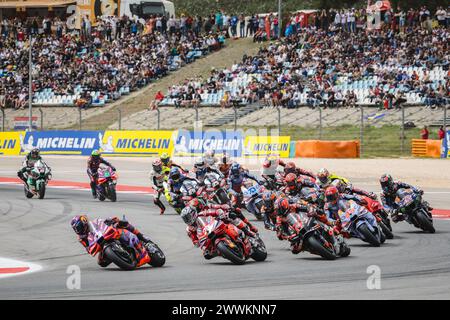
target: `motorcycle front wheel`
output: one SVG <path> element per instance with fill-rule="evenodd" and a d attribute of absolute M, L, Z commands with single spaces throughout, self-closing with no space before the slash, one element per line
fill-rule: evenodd
<path fill-rule="evenodd" d="M 370 244 L 375 247 L 379 247 L 381 244 L 380 240 L 370 231 L 366 224 L 362 223 L 358 228 L 358 232 L 362 235 L 364 240 Z"/>
<path fill-rule="evenodd" d="M 40 181 L 39 183 L 38 181 L 38 198 L 40 199 L 44 199 L 46 190 L 46 186 L 44 181 Z"/>
<path fill-rule="evenodd" d="M 425 214 L 423 210 L 419 210 L 416 214 L 416 218 L 419 225 L 421 229 L 427 232 L 434 233 L 435 233 L 435 229 L 432 223 L 426 215 L 425 217 Z"/>
<path fill-rule="evenodd" d="M 254 260 L 259 262 L 262 261 L 266 260 L 267 256 L 267 250 L 263 241 L 258 237 L 253 241 L 255 242 L 254 245 L 252 243 L 252 252 L 253 250 L 251 257 Z"/>
<path fill-rule="evenodd" d="M 33 193 L 29 191 L 27 187 L 25 185 L 24 187 L 24 191 L 26 198 L 31 198 L 33 197 Z"/>
<path fill-rule="evenodd" d="M 134 257 L 119 244 L 116 242 L 109 245 L 104 248 L 104 253 L 105 257 L 115 264 L 120 268 L 124 270 L 132 270 L 136 268 L 137 263 Z"/>
<path fill-rule="evenodd" d="M 117 196 L 116 189 L 114 184 L 112 184 L 108 186 L 109 192 L 109 197 L 112 202 L 116 202 L 117 200 Z"/>
<path fill-rule="evenodd" d="M 319 255 L 325 259 L 328 260 L 335 260 L 336 258 L 335 253 L 330 250 L 326 248 L 325 247 L 315 236 L 311 236 L 306 240 L 307 244 L 307 245 L 311 252 Z"/>
<path fill-rule="evenodd" d="M 242 251 L 236 244 L 234 248 L 232 248 L 224 241 L 220 241 L 217 246 L 217 249 L 224 258 L 228 260 L 237 265 L 241 265 L 245 263 L 245 258 Z"/>
<path fill-rule="evenodd" d="M 151 258 L 150 265 L 154 267 L 162 267 L 165 263 L 166 259 L 164 254 L 162 250 L 155 244 L 150 242 L 147 246 L 147 251 Z"/>

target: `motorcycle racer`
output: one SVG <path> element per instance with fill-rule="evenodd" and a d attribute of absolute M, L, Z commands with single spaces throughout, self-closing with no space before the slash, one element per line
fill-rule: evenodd
<path fill-rule="evenodd" d="M 294 162 L 288 162 L 284 167 L 284 172 L 285 176 L 290 173 L 293 173 L 299 176 L 301 175 L 308 176 L 315 180 L 316 178 L 314 174 L 310 171 L 297 167 Z"/>
<path fill-rule="evenodd" d="M 94 241 L 96 235 L 90 229 L 88 217 L 85 215 L 74 216 L 71 221 L 71 225 L 78 238 L 79 242 L 81 243 L 88 253 L 92 254 L 99 250 L 99 244 Z M 107 219 L 102 219 L 98 218 L 92 221 L 93 226 L 103 223 L 109 226 L 120 229 L 125 229 L 137 236 L 138 239 L 145 244 L 151 241 L 146 237 L 136 228 L 127 221 L 121 220 L 117 217 L 112 217 Z M 134 246 L 140 254 L 140 259 L 138 262 L 137 267 L 139 267 L 150 262 L 150 258 L 145 248 L 139 242 Z M 98 256 L 98 264 L 102 267 L 106 267 L 112 262 L 105 258 L 102 250 Z"/>
<path fill-rule="evenodd" d="M 188 205 L 183 209 L 181 213 L 181 217 L 187 226 L 186 231 L 188 236 L 196 247 L 199 247 L 199 242 L 198 235 L 202 230 L 201 226 L 198 225 L 197 217 L 214 217 L 226 223 L 231 223 L 236 226 L 241 238 L 245 238 L 243 229 L 247 229 L 246 232 L 251 232 L 244 226 L 242 220 L 238 227 L 235 223 L 232 214 L 228 213 L 222 209 L 206 209 L 199 212 L 197 210 L 194 206 Z M 208 260 L 213 258 L 217 256 L 217 252 L 211 252 L 207 249 L 203 249 L 204 258 Z"/>
<path fill-rule="evenodd" d="M 157 191 L 157 193 L 153 200 L 154 204 L 160 208 L 160 215 L 164 214 L 166 208 L 160 199 L 161 196 L 164 192 L 164 182 L 166 182 L 168 178 L 168 167 L 164 172 L 163 169 L 162 163 L 160 159 L 155 159 L 152 164 L 152 170 L 150 173 L 150 178 L 153 184 L 153 188 Z"/>
<path fill-rule="evenodd" d="M 341 179 L 336 179 L 330 184 L 336 187 L 341 194 L 356 194 L 356 195 L 368 197 L 374 200 L 378 200 L 376 194 L 372 192 L 368 192 L 358 188 L 353 187 L 351 184 L 347 184 L 343 183 Z"/>
<path fill-rule="evenodd" d="M 218 160 L 215 156 L 215 151 L 213 150 L 209 150 L 205 152 L 203 157 L 206 164 L 211 167 L 214 167 L 218 161 Z"/>
<path fill-rule="evenodd" d="M 33 169 L 34 165 L 37 161 L 42 161 L 42 158 L 40 154 L 40 149 L 38 148 L 33 148 L 26 156 L 22 164 L 22 168 L 17 172 L 18 177 L 26 183 L 27 183 L 27 181 L 24 175 L 25 172 L 29 172 Z"/>
<path fill-rule="evenodd" d="M 330 174 L 328 170 L 325 168 L 320 168 L 317 174 L 317 183 L 320 188 L 325 190 L 332 182 L 336 180 L 340 180 L 345 184 L 349 184 L 349 180 L 343 177 L 338 176 L 334 174 Z"/>
<path fill-rule="evenodd" d="M 116 168 L 110 163 L 102 157 L 101 158 L 101 153 L 97 150 L 93 150 L 90 157 L 88 158 L 87 165 L 87 173 L 90 179 L 90 185 L 92 193 L 94 199 L 97 198 L 97 190 L 96 190 L 98 175 L 98 170 L 100 166 L 100 164 L 104 164 L 108 166 L 114 171 L 116 171 Z"/>
<path fill-rule="evenodd" d="M 261 175 L 264 178 L 268 180 L 275 180 L 276 172 L 278 166 L 286 167 L 286 163 L 275 155 L 268 155 L 263 162 L 262 166 Z"/>
<path fill-rule="evenodd" d="M 181 173 L 180 169 L 177 167 L 172 167 L 170 170 L 168 178 L 167 187 L 165 191 L 165 195 L 169 202 L 170 203 L 172 203 L 174 199 L 181 195 L 181 191 L 180 190 L 182 186 L 184 181 L 188 180 L 198 182 L 195 178 L 191 178 Z"/>
<path fill-rule="evenodd" d="M 383 174 L 380 179 L 380 183 L 382 190 L 380 197 L 382 203 L 384 207 L 391 211 L 392 221 L 397 222 L 404 220 L 404 216 L 402 215 L 401 208 L 398 207 L 395 201 L 397 192 L 400 189 L 411 189 L 415 193 L 423 195 L 424 191 L 411 185 L 400 181 L 394 181 L 391 175 L 387 174 Z M 426 202 L 423 203 L 428 207 L 430 212 L 434 209 Z"/>
<path fill-rule="evenodd" d="M 160 157 L 160 159 L 163 165 L 163 169 L 167 168 L 171 169 L 172 167 L 176 167 L 183 171 L 183 172 L 187 172 L 189 170 L 186 170 L 181 166 L 177 164 L 174 163 L 171 159 L 170 155 L 167 153 L 162 153 Z"/>
<path fill-rule="evenodd" d="M 228 178 L 230 169 L 232 164 L 231 160 L 227 153 L 223 153 L 223 154 L 220 158 L 220 160 L 218 164 L 218 168 L 219 170 L 225 178 Z"/>
<path fill-rule="evenodd" d="M 203 185 L 205 176 L 208 173 L 215 173 L 219 175 L 220 177 L 224 177 L 223 176 L 220 170 L 213 167 L 208 164 L 203 157 L 199 157 L 201 158 L 197 158 L 194 164 L 194 171 L 196 179 L 200 182 L 200 185 Z"/>

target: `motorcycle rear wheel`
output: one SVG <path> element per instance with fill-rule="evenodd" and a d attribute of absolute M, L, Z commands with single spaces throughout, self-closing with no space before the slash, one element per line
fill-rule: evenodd
<path fill-rule="evenodd" d="M 324 247 L 320 241 L 313 236 L 310 236 L 306 241 L 308 246 L 312 252 L 316 253 L 322 257 L 327 260 L 334 260 L 336 259 L 336 255 L 332 252 Z"/>
<path fill-rule="evenodd" d="M 124 270 L 134 270 L 136 267 L 137 263 L 133 256 L 132 255 L 128 253 L 129 255 L 129 259 L 126 259 L 123 257 L 118 253 L 115 251 L 121 250 L 125 251 L 125 249 L 121 247 L 119 249 L 119 244 L 115 243 L 110 245 L 105 248 L 104 249 L 104 254 L 106 257 L 108 259 L 118 266 L 120 268 Z"/>
<path fill-rule="evenodd" d="M 237 249 L 240 251 L 239 253 L 229 247 L 224 241 L 220 241 L 217 246 L 217 249 L 225 259 L 226 259 L 237 265 L 241 265 L 245 263 L 245 259 L 242 250 Z"/>
<path fill-rule="evenodd" d="M 361 224 L 358 228 L 359 234 L 360 232 L 363 236 L 365 241 L 375 247 L 379 247 L 381 244 L 380 240 L 377 239 L 374 235 L 368 228 L 365 224 Z"/>
<path fill-rule="evenodd" d="M 425 215 L 423 211 L 421 210 L 416 213 L 416 218 L 418 222 L 421 229 L 427 232 L 434 233 L 435 233 L 435 229 L 432 223 Z"/>

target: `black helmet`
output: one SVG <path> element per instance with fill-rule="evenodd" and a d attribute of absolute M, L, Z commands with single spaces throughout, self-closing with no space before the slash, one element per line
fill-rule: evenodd
<path fill-rule="evenodd" d="M 33 148 L 30 153 L 31 157 L 34 158 L 38 158 L 40 154 L 40 149 L 38 148 Z"/>
<path fill-rule="evenodd" d="M 392 178 L 391 175 L 387 174 L 385 174 L 381 176 L 380 180 L 380 184 L 384 192 L 392 192 L 394 183 Z"/>

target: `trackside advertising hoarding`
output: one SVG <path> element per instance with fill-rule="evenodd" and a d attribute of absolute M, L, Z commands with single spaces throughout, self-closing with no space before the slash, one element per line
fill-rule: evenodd
<path fill-rule="evenodd" d="M 243 141 L 244 139 L 241 131 L 228 130 L 222 131 L 218 130 L 198 131 L 179 130 L 175 140 L 174 149 L 174 156 L 201 156 L 205 151 L 214 150 L 218 154 L 226 152 L 229 155 L 233 157 L 239 157 L 242 155 Z"/>
<path fill-rule="evenodd" d="M 19 154 L 21 150 L 21 141 L 22 141 L 25 134 L 25 132 L 0 132 L 0 155 L 19 155 Z"/>
<path fill-rule="evenodd" d="M 441 151 L 441 158 L 450 158 L 450 129 L 448 132 L 447 130 L 445 137 L 442 142 Z"/>
<path fill-rule="evenodd" d="M 103 133 L 99 131 L 100 150 L 105 154 L 119 156 L 157 156 L 165 152 L 172 155 L 173 147 L 173 141 L 176 137 L 176 131 L 106 131 Z"/>
<path fill-rule="evenodd" d="M 290 136 L 247 136 L 245 140 L 244 146 L 244 151 L 243 155 L 249 157 L 254 157 L 265 156 L 270 154 L 279 156 L 283 158 L 289 158 L 290 142 Z"/>
<path fill-rule="evenodd" d="M 26 132 L 24 136 L 21 134 L 19 135 L 20 143 L 20 154 L 26 154 L 34 148 L 39 148 L 42 154 L 69 155 L 90 155 L 93 149 L 99 149 L 99 131 L 35 131 L 31 132 Z"/>

